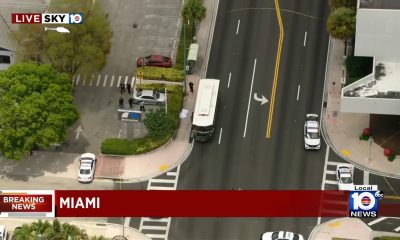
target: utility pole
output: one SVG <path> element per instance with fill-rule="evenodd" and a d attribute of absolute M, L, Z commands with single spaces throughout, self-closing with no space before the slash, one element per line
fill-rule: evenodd
<path fill-rule="evenodd" d="M 185 22 L 183 21 L 184 40 L 184 50 L 183 48 L 184 54 L 183 52 L 184 58 L 183 68 L 184 74 L 184 96 L 188 95 L 187 94 L 187 84 L 186 67 L 186 32 L 185 28 L 186 30 Z"/>

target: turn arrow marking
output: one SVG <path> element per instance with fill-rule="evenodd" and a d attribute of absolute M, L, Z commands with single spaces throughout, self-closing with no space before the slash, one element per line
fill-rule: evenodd
<path fill-rule="evenodd" d="M 81 125 L 75 130 L 76 134 L 76 140 L 78 140 L 80 133 L 84 132 L 83 131 Z"/>
<path fill-rule="evenodd" d="M 254 100 L 261 102 L 261 106 L 262 105 L 268 102 L 268 98 L 267 100 L 262 94 L 262 97 L 260 98 L 258 98 L 257 93 L 254 93 Z"/>

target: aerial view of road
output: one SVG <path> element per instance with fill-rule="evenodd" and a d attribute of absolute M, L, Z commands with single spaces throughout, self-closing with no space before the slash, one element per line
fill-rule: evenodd
<path fill-rule="evenodd" d="M 129 215 L 131 206 L 125 206 L 127 215 L 106 214 L 98 218 L 92 216 L 68 218 L 43 222 L 33 218 L 11 218 L 0 221 L 0 239 L 99 239 L 209 240 L 242 239 L 322 240 L 331 239 L 400 240 L 400 217 L 395 214 L 380 215 L 378 204 L 389 204 L 400 209 L 400 131 L 399 70 L 397 41 L 400 4 L 393 0 L 329 0 L 323 1 L 301 0 L 130 0 L 90 0 L 6 0 L 0 4 L 0 135 L 0 180 L 1 190 L 84 190 L 131 190 L 144 190 L 148 193 L 181 193 L 187 190 L 243 191 L 252 190 L 325 190 L 334 195 L 353 193 L 346 201 L 333 201 L 327 198 L 310 204 L 319 205 L 319 213 L 314 216 L 273 217 L 269 216 L 201 217 L 186 215 L 182 217 Z M 230 199 L 237 210 L 245 207 L 239 199 Z M 174 199 L 177 205 L 191 206 L 187 199 Z M 276 208 L 270 203 L 278 199 L 265 199 L 265 207 Z M 157 199 L 156 203 L 169 209 L 162 198 Z M 142 207 L 132 198 L 132 206 Z M 16 210 L 16 216 L 26 216 Z"/>

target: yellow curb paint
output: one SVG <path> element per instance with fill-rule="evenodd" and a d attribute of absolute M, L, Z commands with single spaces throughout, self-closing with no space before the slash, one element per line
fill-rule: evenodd
<path fill-rule="evenodd" d="M 346 157 L 349 157 L 350 156 L 350 152 L 348 150 L 344 149 L 340 152 Z"/>
<path fill-rule="evenodd" d="M 169 165 L 165 164 L 164 164 L 160 166 L 160 171 L 164 171 L 164 170 L 168 169 Z"/>
<path fill-rule="evenodd" d="M 336 228 L 341 226 L 341 222 L 338 221 L 330 224 L 327 225 L 330 227 Z"/>
<path fill-rule="evenodd" d="M 284 35 L 284 29 L 281 15 L 280 11 L 279 0 L 274 0 L 275 4 L 279 28 L 279 39 L 277 52 L 275 66 L 274 74 L 273 87 L 272 85 L 271 99 L 269 109 L 269 113 L 267 125 L 266 136 L 267 139 L 270 138 L 271 134 L 272 123 L 273 117 L 275 98 L 279 72 L 280 61 L 283 43 Z"/>

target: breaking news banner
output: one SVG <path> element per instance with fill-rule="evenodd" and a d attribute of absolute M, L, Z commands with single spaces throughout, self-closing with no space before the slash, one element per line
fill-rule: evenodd
<path fill-rule="evenodd" d="M 53 190 L 2 190 L 0 193 L 0 217 L 55 217 L 55 199 L 54 197 L 55 195 Z"/>
<path fill-rule="evenodd" d="M 11 16 L 13 25 L 14 24 L 82 24 L 83 22 L 83 14 L 81 13 L 12 13 Z"/>
<path fill-rule="evenodd" d="M 349 191 L 324 190 L 326 191 L 313 190 L 233 190 L 227 191 L 205 190 L 150 191 L 146 190 L 61 190 L 51 191 L 32 191 L 10 190 L 2 191 L 0 208 L 1 216 L 20 217 L 54 217 L 54 208 L 56 217 L 156 217 L 164 216 L 173 217 L 319 217 L 349 217 Z M 400 203 L 393 204 L 379 204 L 379 216 L 400 217 Z M 361 215 L 361 217 L 372 217 L 372 215 Z M 31 196 L 37 198 L 26 198 Z"/>

